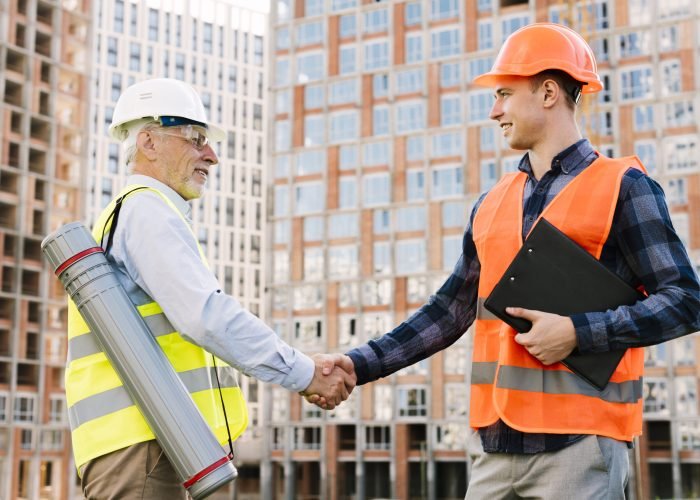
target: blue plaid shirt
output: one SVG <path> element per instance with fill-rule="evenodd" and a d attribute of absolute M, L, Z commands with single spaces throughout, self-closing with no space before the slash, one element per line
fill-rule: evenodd
<path fill-rule="evenodd" d="M 635 169 L 630 169 L 624 175 L 609 237 L 603 248 L 600 261 L 632 286 L 643 285 L 650 297 L 631 306 L 620 307 L 613 311 L 571 315 L 581 352 L 604 352 L 612 349 L 653 345 L 700 330 L 700 285 L 686 251 L 672 226 L 662 189 L 654 180 Z M 424 306 L 392 331 L 349 352 L 354 362 L 359 384 L 368 383 L 424 359 L 454 343 L 475 320 L 480 266 L 472 234 L 472 226 L 474 215 L 485 195 L 474 205 L 463 239 L 463 252 L 449 278 Z M 524 211 L 523 238 L 527 235 L 536 219 L 556 195 L 577 175 L 590 165 L 598 156 L 588 140 L 582 139 L 553 158 L 551 169 L 538 181 L 534 176 L 526 153 L 517 167 L 528 175 L 523 200 Z M 479 429 L 484 447 L 487 452 L 535 453 L 560 449 L 580 439 L 580 435 L 520 433 L 499 421 L 491 426 Z"/>

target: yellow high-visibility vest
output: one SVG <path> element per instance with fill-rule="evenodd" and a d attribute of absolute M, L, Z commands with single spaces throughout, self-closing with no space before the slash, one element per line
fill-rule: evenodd
<path fill-rule="evenodd" d="M 68 357 L 65 378 L 66 395 L 75 463 L 77 469 L 90 460 L 137 443 L 155 439 L 152 431 L 124 388 L 121 381 L 72 301 L 68 301 Z M 196 345 L 185 340 L 170 323 L 159 305 L 141 291 L 138 295 L 130 297 L 163 351 L 189 392 L 198 408 L 221 444 L 228 443 L 228 434 L 215 374 L 217 368 L 231 438 L 236 439 L 247 427 L 248 420 L 247 409 L 233 368 Z M 187 223 L 181 213 L 169 199 L 157 189 L 139 185 L 129 185 L 102 212 L 92 231 L 93 236 L 99 242 L 104 228 L 107 233 L 111 226 L 111 214 L 118 198 L 126 194 L 125 200 L 147 190 L 155 193 Z M 207 265 L 202 249 L 197 242 L 202 261 Z M 142 188 L 131 193 L 136 188 Z"/>

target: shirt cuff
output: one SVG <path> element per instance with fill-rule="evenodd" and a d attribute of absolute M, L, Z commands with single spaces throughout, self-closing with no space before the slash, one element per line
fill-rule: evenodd
<path fill-rule="evenodd" d="M 594 313 L 578 313 L 570 316 L 574 326 L 577 339 L 578 350 L 583 353 L 600 352 L 605 352 L 610 350 L 608 339 L 608 335 L 604 312 L 596 312 Z"/>
<path fill-rule="evenodd" d="M 314 375 L 315 369 L 315 363 L 309 356 L 295 349 L 296 357 L 295 361 L 291 368 L 290 372 L 285 376 L 280 385 L 289 390 L 295 392 L 300 392 L 304 390 L 310 385 Z"/>
<path fill-rule="evenodd" d="M 357 385 L 361 385 L 376 380 L 381 377 L 381 363 L 374 349 L 371 347 L 372 341 L 368 343 L 360 346 L 346 353 L 352 359 L 357 377 Z"/>

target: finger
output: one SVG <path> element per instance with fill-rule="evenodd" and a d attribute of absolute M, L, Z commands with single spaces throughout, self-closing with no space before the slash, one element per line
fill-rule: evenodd
<path fill-rule="evenodd" d="M 305 396 L 306 401 L 312 404 L 317 404 L 322 398 L 317 394 L 310 394 Z"/>
<path fill-rule="evenodd" d="M 340 355 L 339 360 L 336 364 L 342 368 L 345 372 L 350 373 L 354 373 L 354 364 L 353 359 L 346 355 Z"/>
<path fill-rule="evenodd" d="M 322 374 L 326 376 L 331 374 L 335 365 L 335 360 L 334 356 L 324 355 L 321 362 L 322 370 Z"/>
<path fill-rule="evenodd" d="M 528 342 L 531 337 L 525 334 L 519 333 L 514 336 L 514 340 L 519 344 L 527 347 L 528 346 Z"/>
<path fill-rule="evenodd" d="M 526 319 L 530 321 L 534 321 L 541 313 L 538 311 L 517 307 L 507 307 L 506 311 L 509 315 Z"/>

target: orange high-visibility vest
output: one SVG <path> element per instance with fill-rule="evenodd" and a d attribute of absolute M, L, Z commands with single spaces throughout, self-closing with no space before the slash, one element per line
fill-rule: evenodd
<path fill-rule="evenodd" d="M 478 309 L 474 341 L 470 409 L 470 426 L 477 428 L 488 426 L 500 419 L 513 428 L 524 432 L 594 434 L 627 441 L 641 433 L 642 407 L 643 350 L 639 348 L 628 349 L 605 389 L 600 392 L 560 363 L 545 366 L 514 340 L 516 331 L 486 311 L 483 303 L 522 245 L 523 195 L 527 174 L 518 172 L 503 177 L 484 199 L 474 218 L 473 235 L 481 267 L 478 294 Z M 600 157 L 576 177 L 550 202 L 541 215 L 598 259 L 610 231 L 624 173 L 631 167 L 645 171 L 637 157 L 615 159 Z"/>

